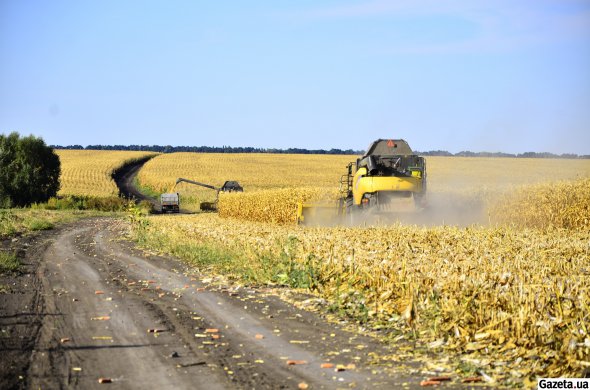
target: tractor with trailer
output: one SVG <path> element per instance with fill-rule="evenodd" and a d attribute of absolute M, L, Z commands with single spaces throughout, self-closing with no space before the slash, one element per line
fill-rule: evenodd
<path fill-rule="evenodd" d="M 297 222 L 303 224 L 328 223 L 353 222 L 357 219 L 380 215 L 413 212 L 422 208 L 426 187 L 426 163 L 424 158 L 415 154 L 404 139 L 378 139 L 371 144 L 363 156 L 347 165 L 347 173 L 340 178 L 340 199 L 336 202 L 299 203 L 298 207 Z"/>
<path fill-rule="evenodd" d="M 180 195 L 177 191 L 176 193 L 167 193 L 161 194 L 160 198 L 161 210 L 162 213 L 170 212 L 175 213 L 180 213 Z"/>
<path fill-rule="evenodd" d="M 200 209 L 204 211 L 216 211 L 220 191 L 221 192 L 243 192 L 243 187 L 236 181 L 227 181 L 220 187 L 183 178 L 178 178 L 172 190 L 173 191 L 179 183 L 183 182 L 207 188 L 216 191 L 216 197 L 214 202 L 200 202 Z M 161 195 L 162 212 L 170 211 L 175 212 L 179 212 L 179 193 L 172 192 Z M 176 199 L 176 205 L 172 204 Z"/>

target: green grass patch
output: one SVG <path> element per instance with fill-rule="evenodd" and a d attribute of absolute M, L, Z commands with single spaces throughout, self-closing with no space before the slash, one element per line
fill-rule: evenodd
<path fill-rule="evenodd" d="M 47 230 L 53 228 L 57 225 L 64 223 L 72 222 L 86 217 L 105 216 L 122 216 L 122 213 L 112 212 L 104 212 L 92 210 L 52 210 L 29 208 L 17 209 L 0 209 L 0 238 L 4 238 L 33 231 Z"/>
<path fill-rule="evenodd" d="M 0 209 L 0 237 L 5 236 L 11 236 L 17 233 L 18 231 L 17 227 L 21 219 L 17 214 L 8 209 Z"/>
<path fill-rule="evenodd" d="M 136 175 L 133 181 L 133 184 L 138 191 L 147 196 L 155 199 L 159 199 L 160 195 L 160 193 L 156 191 L 152 188 L 148 186 L 145 186 L 141 184 L 137 176 Z"/>
<path fill-rule="evenodd" d="M 304 264 L 295 261 L 291 255 L 288 249 L 297 243 L 288 240 L 280 246 L 287 249 L 278 256 L 267 253 L 258 253 L 255 261 L 244 255 L 242 249 L 224 246 L 211 242 L 179 242 L 151 227 L 147 219 L 141 218 L 133 220 L 135 240 L 143 247 L 172 255 L 201 270 L 211 271 L 246 283 L 279 285 L 295 288 L 307 288 L 314 289 L 319 283 L 317 279 L 318 272 L 316 260 L 311 258 Z"/>
<path fill-rule="evenodd" d="M 0 273 L 4 274 L 10 272 L 15 272 L 19 270 L 21 266 L 21 264 L 16 255 L 12 253 L 0 252 Z"/>
<path fill-rule="evenodd" d="M 26 226 L 28 230 L 35 231 L 46 230 L 50 230 L 54 228 L 54 224 L 48 220 L 31 218 L 27 221 Z"/>
<path fill-rule="evenodd" d="M 51 198 L 45 203 L 31 205 L 31 208 L 43 210 L 92 210 L 110 212 L 124 211 L 128 206 L 129 201 L 123 198 L 115 196 L 105 197 L 81 196 L 64 196 Z"/>

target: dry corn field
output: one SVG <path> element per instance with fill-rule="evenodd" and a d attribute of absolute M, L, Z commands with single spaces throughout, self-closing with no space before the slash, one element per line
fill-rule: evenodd
<path fill-rule="evenodd" d="M 550 161 L 535 159 L 467 158 L 432 157 L 427 159 L 428 189 L 428 197 L 432 199 L 435 207 L 452 209 L 458 212 L 479 209 L 483 215 L 475 220 L 480 223 L 484 219 L 496 221 L 500 219 L 494 214 L 489 214 L 489 210 L 509 210 L 507 220 L 511 217 L 510 209 L 518 206 L 512 201 L 514 192 L 525 186 L 518 197 L 525 203 L 529 201 L 524 195 L 533 196 L 545 187 L 543 194 L 551 194 L 553 184 L 544 184 L 567 179 L 574 180 L 590 176 L 590 162 L 586 160 L 554 160 Z M 232 217 L 254 221 L 270 221 L 288 224 L 295 223 L 295 213 L 297 201 L 314 201 L 329 198 L 338 199 L 338 180 L 330 186 L 319 186 L 315 188 L 292 186 L 293 195 L 290 199 L 287 190 L 269 190 L 238 194 L 221 195 L 219 209 L 221 216 Z M 558 192 L 566 197 L 583 198 L 587 193 L 564 191 Z M 544 207 L 560 208 L 559 203 L 545 203 Z M 530 191 L 528 185 L 540 184 Z M 339 172 L 346 171 L 343 164 Z M 504 202 L 507 206 L 501 207 Z M 561 201 L 552 197 L 557 202 Z M 330 177 L 336 177 L 335 173 Z"/>
<path fill-rule="evenodd" d="M 182 177 L 219 186 L 226 180 L 238 180 L 248 192 L 269 189 L 308 187 L 337 188 L 340 177 L 346 173 L 346 164 L 355 161 L 358 156 L 318 155 L 259 154 L 226 154 L 172 153 L 160 155 L 147 162 L 139 174 L 139 181 L 142 185 L 150 187 L 157 192 L 166 192 L 172 188 L 177 178 Z M 431 191 L 472 191 L 505 189 L 524 184 L 530 184 L 584 177 L 590 177 L 590 161 L 586 160 L 551 159 L 440 157 L 427 157 L 428 185 Z M 183 183 L 176 188 L 187 195 L 209 190 Z"/>
<path fill-rule="evenodd" d="M 180 177 L 220 187 L 227 180 L 237 180 L 249 192 L 274 189 L 312 186 L 316 187 L 331 188 L 338 182 L 348 163 L 356 159 L 355 156 L 244 154 L 210 154 L 188 153 L 174 153 L 161 155 L 145 164 L 138 175 L 139 183 L 159 193 L 173 190 L 180 192 L 183 197 L 184 205 L 197 210 L 200 201 L 212 201 L 215 197 L 215 191 L 183 182 L 174 188 L 175 180 Z"/>
<path fill-rule="evenodd" d="M 511 377 L 527 382 L 537 376 L 577 376 L 590 365 L 590 160 L 570 160 L 449 158 L 428 158 L 429 193 L 452 193 L 467 202 L 471 199 L 484 199 L 489 219 L 486 224 L 466 227 L 401 225 L 366 227 L 300 227 L 292 223 L 295 201 L 333 197 L 336 192 L 338 179 L 350 157 L 312 156 L 254 156 L 255 165 L 265 160 L 264 169 L 249 164 L 247 155 L 234 156 L 226 161 L 219 155 L 197 157 L 204 164 L 194 172 L 206 172 L 211 161 L 216 161 L 215 176 L 205 177 L 180 170 L 171 175 L 220 184 L 225 179 L 239 180 L 247 192 L 220 197 L 220 215 L 208 214 L 150 217 L 147 235 L 163 249 L 194 261 L 195 248 L 210 247 L 237 254 L 241 265 L 218 266 L 213 269 L 257 282 L 287 284 L 296 277 L 315 294 L 327 299 L 344 312 L 373 327 L 385 327 L 400 332 L 399 338 L 416 338 L 429 353 L 456 356 L 462 363 L 483 370 L 501 383 Z M 161 161 L 181 160 L 187 165 L 193 154 L 160 156 L 150 161 L 142 171 L 142 181 L 159 176 L 148 171 L 160 167 Z M 271 161 L 287 163 L 289 174 L 274 175 Z M 301 167 L 306 157 L 326 168 Z M 172 181 L 160 170 L 161 182 Z"/>
<path fill-rule="evenodd" d="M 221 187 L 225 180 L 237 180 L 245 189 L 245 193 L 238 196 L 237 203 L 226 202 L 221 203 L 221 215 L 243 218 L 247 214 L 249 220 L 268 220 L 268 209 L 276 210 L 276 214 L 270 214 L 271 220 L 284 223 L 294 222 L 291 211 L 296 203 L 295 199 L 311 200 L 337 196 L 340 177 L 346 173 L 346 165 L 356 160 L 357 156 L 258 154 L 219 154 L 174 153 L 161 155 L 147 162 L 138 175 L 140 184 L 158 193 L 174 190 L 181 193 L 185 208 L 197 210 L 199 202 L 213 200 L 216 196 L 214 191 L 186 183 L 173 187 L 177 178 L 181 177 Z M 585 160 L 439 157 L 427 157 L 428 186 L 429 192 L 450 197 L 456 202 L 485 201 L 522 185 L 590 177 L 590 162 Z M 282 195 L 289 193 L 275 190 L 298 188 L 294 197 Z M 266 204 L 265 209 L 259 206 L 264 197 Z M 244 210 L 245 215 L 235 214 L 239 209 Z M 250 194 L 262 192 L 258 197 Z M 310 193 L 316 193 L 317 197 L 310 197 Z"/>
<path fill-rule="evenodd" d="M 139 179 L 142 184 L 151 186 L 158 191 L 165 191 L 174 185 L 175 180 L 179 177 L 183 177 L 205 183 L 220 185 L 226 180 L 236 180 L 249 189 L 253 190 L 308 186 L 312 184 L 318 186 L 329 186 L 338 181 L 347 163 L 354 160 L 355 156 L 302 155 L 268 154 L 225 154 L 173 153 L 161 155 L 147 163 L 140 172 Z M 190 193 L 200 188 L 187 185 L 184 191 Z M 322 170 L 323 174 L 318 174 L 318 167 Z"/>
<path fill-rule="evenodd" d="M 489 214 L 493 217 L 494 222 L 502 224 L 511 224 L 523 227 L 533 227 L 546 229 L 561 228 L 573 230 L 590 231 L 590 178 L 566 182 L 552 182 L 520 187 L 514 192 L 503 195 L 490 204 Z"/>
<path fill-rule="evenodd" d="M 145 156 L 155 154 L 150 152 L 122 151 L 80 150 L 56 150 L 61 162 L 61 174 L 60 178 L 61 186 L 58 195 L 65 196 L 65 195 L 94 196 L 99 197 L 118 196 L 119 191 L 115 183 L 112 178 L 112 173 L 118 168 L 127 163 L 140 159 Z"/>

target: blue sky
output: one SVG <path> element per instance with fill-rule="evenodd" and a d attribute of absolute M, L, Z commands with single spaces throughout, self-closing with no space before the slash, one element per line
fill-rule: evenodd
<path fill-rule="evenodd" d="M 590 0 L 480 1 L 426 0 L 308 1 L 62 1 L 0 0 L 0 134 L 14 131 L 43 137 L 50 144 L 147 144 L 364 149 L 375 138 L 404 138 L 417 150 L 541 152 L 590 154 Z"/>

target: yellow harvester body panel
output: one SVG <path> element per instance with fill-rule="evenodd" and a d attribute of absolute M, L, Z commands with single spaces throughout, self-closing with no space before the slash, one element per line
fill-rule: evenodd
<path fill-rule="evenodd" d="M 345 211 L 340 206 L 338 201 L 331 202 L 302 203 L 298 203 L 297 223 L 304 223 L 320 225 L 331 225 L 337 223 L 339 218 Z"/>
<path fill-rule="evenodd" d="M 363 197 L 366 193 L 385 192 L 407 192 L 420 193 L 423 189 L 423 182 L 420 171 L 413 171 L 411 177 L 379 176 L 364 176 L 368 173 L 365 167 L 358 169 L 354 176 L 352 186 L 353 184 L 353 202 L 356 206 L 360 205 Z"/>

